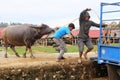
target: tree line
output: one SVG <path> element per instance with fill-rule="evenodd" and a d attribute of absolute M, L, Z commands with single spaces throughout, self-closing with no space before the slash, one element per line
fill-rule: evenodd
<path fill-rule="evenodd" d="M 26 24 L 28 23 L 14 23 L 13 21 L 13 23 L 1 22 L 0 23 L 0 27 L 6 27 L 10 25 L 21 25 Z M 30 25 L 34 25 L 37 26 L 35 24 L 29 24 Z"/>
<path fill-rule="evenodd" d="M 10 25 L 22 25 L 24 23 L 16 23 L 14 22 L 10 23 L 4 22 L 0 22 L 0 27 L 6 27 Z M 114 22 L 111 22 L 111 24 L 116 25 L 120 27 L 120 20 L 118 23 Z M 33 25 L 35 24 L 30 24 Z"/>

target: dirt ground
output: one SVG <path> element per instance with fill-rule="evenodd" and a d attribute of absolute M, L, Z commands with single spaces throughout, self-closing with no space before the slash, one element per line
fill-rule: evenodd
<path fill-rule="evenodd" d="M 28 53 L 27 58 L 22 58 L 22 54 L 20 58 L 19 58 L 14 55 L 8 55 L 8 58 L 4 58 L 4 53 L 6 52 L 2 51 L 0 53 L 0 68 L 4 68 L 15 67 L 19 68 L 20 67 L 25 67 L 26 68 L 31 66 L 35 67 L 33 66 L 40 66 L 38 65 L 42 66 L 51 65 L 57 64 L 64 63 L 64 64 L 68 62 L 72 62 L 77 63 L 77 62 L 79 55 L 78 53 L 65 53 L 64 56 L 66 58 L 64 62 L 56 62 L 56 58 L 58 54 L 59 53 L 48 53 L 50 54 L 46 53 L 35 54 L 33 55 L 37 58 L 33 59 L 32 59 L 28 56 L 30 56 Z M 90 52 L 88 55 L 88 58 L 97 56 L 98 55 L 94 52 Z M 104 78 L 96 78 L 93 80 L 108 80 L 106 77 Z"/>
<path fill-rule="evenodd" d="M 18 67 L 23 66 L 24 67 L 38 65 L 54 64 L 58 64 L 62 62 L 56 62 L 56 58 L 58 54 L 59 53 L 46 53 L 34 54 L 35 58 L 34 59 L 30 58 L 30 56 L 28 53 L 27 58 L 22 58 L 22 54 L 21 56 L 20 54 L 21 57 L 19 58 L 14 55 L 9 55 L 8 53 L 8 58 L 4 58 L 4 53 L 6 52 L 2 51 L 0 53 L 0 67 L 12 67 L 10 66 Z M 66 58 L 64 62 L 76 62 L 76 64 L 79 56 L 79 54 L 77 53 L 65 53 L 64 56 Z M 93 52 L 91 52 L 88 54 L 88 58 L 97 56 L 97 54 Z"/>

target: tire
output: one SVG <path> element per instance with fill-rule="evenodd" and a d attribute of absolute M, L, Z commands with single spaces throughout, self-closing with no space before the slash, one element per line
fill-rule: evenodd
<path fill-rule="evenodd" d="M 119 68 L 120 70 L 120 66 L 118 66 L 107 64 L 107 67 L 109 80 L 120 80 L 120 74 L 119 76 L 118 71 L 120 71 Z"/>

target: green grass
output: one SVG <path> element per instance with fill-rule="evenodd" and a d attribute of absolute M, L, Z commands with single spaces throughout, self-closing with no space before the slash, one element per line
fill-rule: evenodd
<path fill-rule="evenodd" d="M 44 46 L 46 47 L 40 46 L 32 46 L 33 55 L 35 53 L 57 53 L 57 51 L 56 51 L 54 50 L 56 49 L 51 46 Z M 67 52 L 78 52 L 78 46 L 76 44 L 75 46 L 67 45 Z M 20 54 L 23 54 L 25 50 L 25 47 L 16 47 L 16 51 Z M 15 53 L 9 48 L 8 49 L 8 53 L 13 54 Z M 97 51 L 97 46 L 95 44 L 93 51 Z M 0 50 L 5 50 L 4 47 L 0 47 Z M 86 46 L 85 48 L 84 46 L 84 51 L 87 50 Z M 30 51 L 26 52 L 29 53 L 29 52 Z"/>

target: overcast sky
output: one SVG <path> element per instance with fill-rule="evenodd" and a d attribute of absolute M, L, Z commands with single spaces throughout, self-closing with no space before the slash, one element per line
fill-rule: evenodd
<path fill-rule="evenodd" d="M 78 18 L 81 11 L 87 8 L 91 8 L 93 11 L 90 12 L 91 18 L 91 19 L 97 21 L 95 22 L 99 22 L 98 16 L 99 16 L 100 7 L 100 3 L 102 2 L 106 2 L 110 3 L 113 2 L 117 2 L 120 0 L 0 0 L 0 22 L 15 22 L 26 23 L 39 24 L 44 23 L 50 25 L 52 27 L 58 26 L 62 26 L 67 24 Z M 78 20 L 77 20 L 72 23 L 75 23 L 77 27 L 78 25 Z"/>

